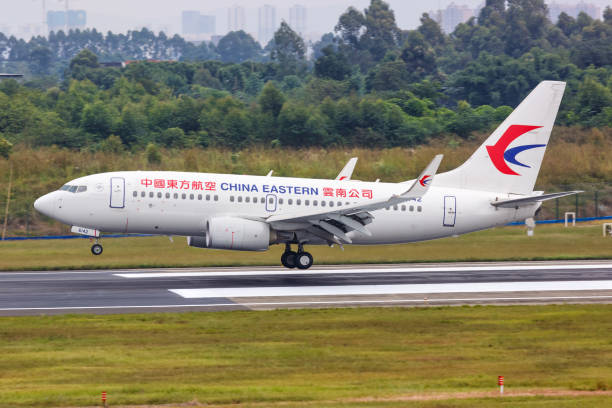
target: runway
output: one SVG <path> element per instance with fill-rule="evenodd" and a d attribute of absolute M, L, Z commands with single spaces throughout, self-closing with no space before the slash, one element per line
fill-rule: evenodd
<path fill-rule="evenodd" d="M 29 315 L 79 313 L 131 313 L 173 311 L 201 311 L 364 306 L 411 306 L 480 304 L 599 303 L 612 303 L 612 261 L 569 261 L 565 262 L 508 262 L 482 263 L 320 266 L 304 271 L 272 267 L 203 268 L 81 271 L 23 272 L 0 272 L 0 315 Z"/>

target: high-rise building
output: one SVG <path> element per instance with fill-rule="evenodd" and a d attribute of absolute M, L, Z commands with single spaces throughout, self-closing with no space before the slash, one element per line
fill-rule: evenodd
<path fill-rule="evenodd" d="M 265 5 L 259 8 L 258 23 L 259 21 L 258 39 L 259 43 L 264 47 L 266 46 L 268 42 L 272 39 L 277 28 L 276 21 L 276 7 L 269 5 Z"/>
<path fill-rule="evenodd" d="M 601 9 L 594 4 L 588 3 L 583 2 L 585 1 L 581 1 L 576 4 L 561 4 L 554 2 L 548 5 L 549 11 L 549 17 L 554 24 L 558 20 L 558 16 L 563 12 L 574 18 L 575 18 L 582 12 L 586 13 L 586 14 L 595 19 L 601 18 Z"/>
<path fill-rule="evenodd" d="M 66 11 L 47 11 L 47 24 L 49 31 L 56 31 L 68 29 L 81 29 L 85 28 L 87 20 L 87 14 L 85 10 L 70 10 Z"/>
<path fill-rule="evenodd" d="M 293 5 L 289 10 L 289 24 L 292 29 L 302 36 L 305 34 L 307 25 L 307 10 L 305 6 L 299 5 Z"/>
<path fill-rule="evenodd" d="M 191 41 L 200 41 L 215 34 L 216 30 L 216 16 L 204 15 L 197 11 L 182 11 L 182 32 L 185 38 Z"/>
<path fill-rule="evenodd" d="M 245 9 L 241 6 L 235 5 L 228 9 L 228 31 L 237 31 L 241 30 L 246 31 L 246 24 Z"/>
<path fill-rule="evenodd" d="M 436 12 L 431 12 L 430 17 L 437 21 L 444 32 L 448 34 L 452 33 L 456 27 L 458 25 L 465 22 L 476 15 L 474 10 L 465 5 L 457 5 L 453 2 L 444 9 Z"/>

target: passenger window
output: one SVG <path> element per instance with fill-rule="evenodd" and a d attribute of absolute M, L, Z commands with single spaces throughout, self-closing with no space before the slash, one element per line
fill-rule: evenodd
<path fill-rule="evenodd" d="M 402 205 L 401 207 L 401 211 L 406 211 L 406 205 Z"/>
<path fill-rule="evenodd" d="M 178 199 L 178 193 L 174 193 L 173 197 L 174 199 Z"/>
<path fill-rule="evenodd" d="M 409 206 L 409 211 L 412 212 L 414 211 L 414 206 L 412 205 Z"/>
<path fill-rule="evenodd" d="M 250 202 L 250 197 L 248 196 L 245 197 L 245 202 L 248 203 Z"/>
<path fill-rule="evenodd" d="M 230 196 L 230 202 L 234 202 L 234 196 Z"/>
<path fill-rule="evenodd" d="M 274 202 L 273 198 L 269 198 L 269 204 L 273 204 Z"/>
<path fill-rule="evenodd" d="M 418 212 L 421 212 L 422 211 L 422 207 L 420 206 L 418 206 L 417 209 Z"/>
<path fill-rule="evenodd" d="M 304 204 L 305 206 L 309 206 L 310 205 L 310 201 L 309 200 L 305 200 Z"/>
<path fill-rule="evenodd" d="M 288 205 L 292 205 L 293 204 L 293 200 L 292 199 L 288 199 Z"/>
<path fill-rule="evenodd" d="M 283 198 L 281 198 L 278 200 L 279 204 L 283 204 Z"/>
<path fill-rule="evenodd" d="M 390 209 L 390 207 L 385 207 L 385 210 L 389 211 Z"/>
<path fill-rule="evenodd" d="M 237 200 L 240 204 L 242 201 L 242 196 L 238 196 L 237 199 L 239 200 Z"/>
<path fill-rule="evenodd" d="M 160 192 L 158 192 L 157 195 L 158 198 L 162 198 L 162 193 Z"/>
<path fill-rule="evenodd" d="M 152 192 L 150 192 L 149 195 L 150 198 L 153 198 L 154 197 L 154 193 Z"/>
<path fill-rule="evenodd" d="M 218 197 L 219 199 L 218 195 L 215 195 L 214 197 L 214 201 L 218 201 Z"/>
<path fill-rule="evenodd" d="M 181 197 L 182 199 L 186 199 L 187 196 L 186 193 L 182 193 Z"/>
<path fill-rule="evenodd" d="M 84 192 L 87 191 L 87 186 L 79 186 L 77 192 L 78 193 Z"/>
<path fill-rule="evenodd" d="M 339 206 L 343 205 L 342 204 L 342 202 L 338 201 L 337 204 Z"/>
<path fill-rule="evenodd" d="M 146 194 L 143 190 L 141 193 L 141 197 L 145 197 L 146 195 Z"/>
<path fill-rule="evenodd" d="M 332 201 L 330 201 L 329 204 L 330 207 L 333 207 L 334 206 L 334 202 Z"/>
<path fill-rule="evenodd" d="M 190 194 L 189 198 L 191 199 L 189 200 L 194 200 L 194 196 L 195 198 L 194 194 Z"/>
<path fill-rule="evenodd" d="M 394 205 L 393 208 L 396 212 L 398 210 L 398 206 L 396 205 Z"/>
<path fill-rule="evenodd" d="M 321 206 L 324 207 L 326 206 L 326 202 L 325 201 L 321 201 Z"/>
<path fill-rule="evenodd" d="M 209 195 L 211 194 L 207 194 L 205 198 L 206 198 L 206 201 L 210 201 L 211 196 Z"/>
<path fill-rule="evenodd" d="M 79 186 L 71 186 L 69 190 L 69 192 L 74 193 L 77 191 L 78 187 Z"/>
<path fill-rule="evenodd" d="M 137 197 L 138 194 L 137 191 L 134 191 L 133 193 L 133 197 Z"/>
<path fill-rule="evenodd" d="M 203 194 L 198 194 L 198 200 L 200 200 L 201 201 L 203 196 L 201 195 Z"/>
<path fill-rule="evenodd" d="M 170 199 L 171 196 L 169 192 L 165 192 L 167 193 L 165 195 L 166 199 Z"/>
<path fill-rule="evenodd" d="M 301 205 L 301 199 L 297 199 L 296 202 L 297 205 Z"/>
<path fill-rule="evenodd" d="M 318 205 L 318 201 L 317 200 L 313 200 L 313 206 L 317 206 Z"/>

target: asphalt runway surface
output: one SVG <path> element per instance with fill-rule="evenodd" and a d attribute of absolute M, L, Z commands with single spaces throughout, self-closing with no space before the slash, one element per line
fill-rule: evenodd
<path fill-rule="evenodd" d="M 202 268 L 27 272 L 0 272 L 0 315 L 38 315 L 76 313 L 130 313 L 176 311 L 258 310 L 282 308 L 344 307 L 365 306 L 407 306 L 485 304 L 598 303 L 612 303 L 612 261 L 568 261 L 564 262 L 515 262 L 373 265 L 317 266 L 305 271 L 271 267 Z"/>

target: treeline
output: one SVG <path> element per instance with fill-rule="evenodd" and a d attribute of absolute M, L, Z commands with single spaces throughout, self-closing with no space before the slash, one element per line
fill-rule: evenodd
<path fill-rule="evenodd" d="M 251 145 L 298 147 L 307 146 L 412 146 L 446 134 L 461 139 L 496 126 L 540 80 L 561 80 L 569 82 L 558 119 L 560 125 L 593 127 L 612 126 L 612 9 L 605 9 L 603 22 L 581 14 L 576 20 L 563 13 L 554 24 L 548 20 L 546 6 L 542 0 L 488 0 L 478 17 L 460 25 L 449 35 L 442 32 L 438 24 L 425 13 L 416 30 L 402 30 L 396 25 L 393 12 L 383 0 L 373 0 L 364 11 L 350 8 L 340 16 L 334 32 L 327 34 L 310 47 L 284 22 L 270 42 L 263 48 L 245 32 L 231 32 L 215 46 L 204 44 L 197 47 L 176 36 L 172 38 L 145 31 L 104 36 L 94 31 L 60 33 L 26 42 L 0 37 L 0 53 L 12 61 L 27 60 L 42 73 L 22 84 L 12 81 L 0 81 L 0 136 L 13 143 L 109 151 L 143 148 L 148 145 L 179 148 L 218 146 L 238 149 Z M 136 62 L 121 68 L 106 67 L 99 62 L 117 59 L 162 59 L 174 62 Z M 60 77 L 44 76 L 52 72 L 57 61 L 65 61 Z"/>

